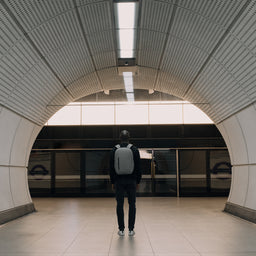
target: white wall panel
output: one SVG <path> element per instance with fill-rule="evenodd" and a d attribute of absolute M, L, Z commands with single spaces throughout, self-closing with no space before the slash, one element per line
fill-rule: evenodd
<path fill-rule="evenodd" d="M 216 125 L 222 136 L 225 142 L 228 149 L 229 154 L 231 162 L 231 165 L 234 161 L 234 157 L 233 156 L 231 144 L 229 136 L 229 132 L 228 131 L 227 132 L 223 123 L 221 123 Z"/>
<path fill-rule="evenodd" d="M 0 143 L 1 141 L 0 150 L 0 164 L 3 165 L 9 165 L 10 157 L 11 150 L 13 141 L 15 136 L 16 130 L 18 126 L 21 119 L 18 115 L 6 109 L 3 109 L 0 114 Z"/>
<path fill-rule="evenodd" d="M 0 212 L 8 209 L 13 208 L 13 202 L 11 194 L 10 186 L 9 171 L 9 167 L 6 167 L 0 166 Z"/>
<path fill-rule="evenodd" d="M 15 133 L 11 151 L 10 164 L 10 165 L 21 166 L 26 166 L 26 159 L 29 141 L 30 141 L 31 134 L 33 130 L 34 124 L 23 118 L 22 118 L 17 128 Z"/>
<path fill-rule="evenodd" d="M 31 132 L 29 141 L 27 147 L 26 151 L 25 166 L 28 166 L 28 163 L 30 155 L 31 150 L 36 139 L 36 138 L 43 127 L 43 126 L 34 125 L 33 128 L 32 132 Z"/>
<path fill-rule="evenodd" d="M 249 166 L 249 178 L 248 191 L 246 201 L 244 206 L 250 208 L 250 209 L 254 209 L 256 210 L 256 176 L 256 167 L 255 165 L 253 166 Z"/>
<path fill-rule="evenodd" d="M 15 207 L 27 204 L 31 202 L 31 200 L 32 199 L 28 198 L 27 183 L 28 183 L 27 176 L 27 168 L 25 167 L 10 167 L 10 182 L 11 192 L 13 197 L 14 207 Z"/>
<path fill-rule="evenodd" d="M 228 135 L 230 139 L 230 144 L 232 149 L 233 161 L 235 161 L 231 164 L 248 164 L 248 153 L 246 144 L 244 136 L 239 123 L 236 117 L 234 116 L 224 121 L 223 124 Z"/>
<path fill-rule="evenodd" d="M 256 112 L 254 106 L 249 106 L 251 107 L 247 108 L 239 113 L 237 115 L 241 128 L 242 128 L 247 147 L 248 151 L 249 163 L 256 163 Z"/>
<path fill-rule="evenodd" d="M 248 186 L 249 171 L 249 167 L 247 166 L 234 166 L 236 167 L 232 167 L 232 187 L 231 189 L 232 193 L 231 193 L 229 198 L 229 202 L 242 206 L 244 206 L 247 194 Z"/>

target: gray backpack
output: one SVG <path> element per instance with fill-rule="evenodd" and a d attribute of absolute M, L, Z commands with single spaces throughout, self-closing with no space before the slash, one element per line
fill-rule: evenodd
<path fill-rule="evenodd" d="M 117 148 L 115 152 L 114 161 L 115 170 L 118 175 L 128 175 L 133 173 L 134 168 L 134 164 L 133 153 L 131 149 L 132 145 L 133 144 L 128 144 L 127 147 L 121 147 L 119 144 L 115 146 Z"/>

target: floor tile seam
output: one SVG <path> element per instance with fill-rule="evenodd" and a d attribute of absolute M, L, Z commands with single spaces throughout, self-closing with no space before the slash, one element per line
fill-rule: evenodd
<path fill-rule="evenodd" d="M 139 217 L 141 221 L 141 222 L 143 225 L 143 227 L 146 233 L 147 238 L 149 242 L 153 255 L 154 256 L 156 256 L 156 254 L 154 250 L 149 236 L 148 231 L 145 224 L 143 219 L 141 215 L 139 215 Z"/>
<path fill-rule="evenodd" d="M 111 251 L 112 244 L 115 231 L 116 227 L 116 226 L 115 224 L 113 229 L 111 238 L 109 247 L 108 252 L 108 256 L 110 255 Z"/>
<path fill-rule="evenodd" d="M 193 249 L 194 251 L 195 249 L 195 252 L 201 256 L 201 255 L 200 251 L 196 249 L 196 248 L 189 239 L 188 239 L 183 231 L 177 229 L 178 231 L 181 235 L 190 245 Z M 171 225 L 169 224 L 167 225 L 170 226 L 171 229 Z"/>
<path fill-rule="evenodd" d="M 50 230 L 45 233 L 44 233 L 33 240 L 32 240 L 29 242 L 24 243 L 23 246 L 24 244 L 23 251 L 21 248 L 21 251 L 17 251 L 11 252 L 15 254 L 16 253 L 26 253 L 26 248 L 30 247 L 32 244 L 38 241 L 50 232 L 53 228 L 50 229 Z"/>
<path fill-rule="evenodd" d="M 78 237 L 82 232 L 81 231 L 87 226 L 89 222 L 87 222 L 79 229 L 81 230 L 77 231 L 77 233 L 70 243 L 67 247 L 61 254 L 61 256 L 65 255 L 66 252 L 67 254 L 67 252 L 71 247 L 74 243 Z"/>

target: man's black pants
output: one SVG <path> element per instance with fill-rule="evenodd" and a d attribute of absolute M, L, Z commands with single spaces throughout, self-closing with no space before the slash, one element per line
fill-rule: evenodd
<path fill-rule="evenodd" d="M 126 192 L 128 197 L 129 209 L 129 215 L 128 226 L 129 230 L 133 230 L 134 228 L 136 212 L 136 181 L 127 183 L 123 181 L 117 181 L 115 185 L 116 197 L 117 204 L 116 211 L 118 220 L 119 230 L 124 230 L 125 227 L 124 222 L 124 209 L 123 211 L 125 192 Z"/>

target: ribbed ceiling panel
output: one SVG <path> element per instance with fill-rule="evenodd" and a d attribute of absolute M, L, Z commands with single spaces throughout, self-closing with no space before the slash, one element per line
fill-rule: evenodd
<path fill-rule="evenodd" d="M 140 39 L 138 47 L 138 65 L 148 67 L 154 68 L 158 68 L 160 61 L 161 55 L 162 50 L 163 52 L 165 37 L 166 39 L 166 34 L 157 32 L 155 31 L 144 30 L 140 30 Z"/>
<path fill-rule="evenodd" d="M 118 72 L 117 68 L 108 68 L 110 69 L 105 69 L 98 72 L 100 79 L 103 85 L 103 88 L 107 90 L 122 89 L 124 89 L 124 83 L 123 76 L 118 74 Z"/>
<path fill-rule="evenodd" d="M 191 10 L 178 7 L 176 11 L 175 18 L 171 27 L 170 36 L 173 36 L 182 40 L 188 44 L 193 45 L 198 48 L 207 53 L 210 53 L 213 48 L 224 32 L 224 27 L 220 25 L 209 19 L 200 13 L 195 13 L 191 12 Z M 206 2 L 211 3 L 211 1 L 204 1 Z M 207 12 L 207 9 L 204 11 Z"/>
<path fill-rule="evenodd" d="M 92 34 L 99 31 L 104 31 L 112 29 L 112 21 L 110 1 L 80 1 L 78 0 L 77 3 L 79 10 L 78 8 L 81 17 L 83 26 L 85 30 L 86 34 Z"/>
<path fill-rule="evenodd" d="M 1 5 L 0 6 L 0 35 L 1 33 L 0 42 L 0 58 L 1 58 L 8 53 L 11 49 L 17 42 L 20 38 L 24 37 L 23 36 L 22 32 L 18 29 L 13 21 L 6 11 L 3 9 Z"/>
<path fill-rule="evenodd" d="M 111 8 L 109 1 L 81 1 L 77 1 L 78 8 L 82 23 L 83 28 L 86 34 L 89 46 L 95 65 L 96 69 L 101 69 L 106 68 L 112 66 L 116 66 L 116 55 L 115 53 L 116 49 L 113 36 L 116 34 L 113 31 L 113 24 Z"/>
<path fill-rule="evenodd" d="M 242 6 L 240 1 L 231 1 L 227 7 L 226 3 L 218 2 L 217 4 L 212 1 L 180 1 L 175 14 L 175 18 L 171 27 L 169 39 L 167 43 L 163 60 L 160 69 L 169 73 L 183 81 L 183 85 L 181 88 L 181 84 L 177 84 L 176 88 L 171 89 L 175 91 L 176 95 L 183 96 L 189 86 L 192 82 L 209 55 L 224 33 L 227 27 Z M 226 9 L 222 10 L 223 5 Z M 214 8 L 215 12 L 212 12 Z M 223 17 L 225 14 L 225 20 Z"/>
<path fill-rule="evenodd" d="M 227 28 L 233 20 L 238 12 L 246 2 L 246 0 L 217 0 L 213 1 L 197 0 L 190 1 L 186 0 L 179 0 L 178 2 L 178 6 L 179 6 L 190 11 L 192 15 L 200 16 L 204 18 L 204 20 L 208 20 L 208 22 L 210 22 L 214 23 L 223 28 Z M 188 24 L 189 26 L 193 26 L 193 24 Z"/>
<path fill-rule="evenodd" d="M 9 6 L 13 12 L 14 11 L 16 17 L 36 46 L 48 62 L 65 85 L 69 84 L 76 80 L 83 75 L 94 70 L 88 49 L 87 48 L 74 8 L 72 1 L 46 1 L 39 3 L 35 1 L 28 1 L 26 4 L 25 1 L 10 2 Z"/>
<path fill-rule="evenodd" d="M 240 25 L 234 27 L 223 41 L 219 48 L 213 56 L 211 60 L 196 81 L 189 93 L 188 98 L 203 98 L 209 102 L 212 107 L 212 118 L 219 122 L 235 113 L 241 109 L 247 106 L 255 101 L 256 93 L 256 77 L 255 73 L 256 67 L 256 56 L 255 47 L 256 33 L 252 32 L 255 31 L 256 19 L 255 15 L 256 9 L 255 3 L 252 3 L 236 23 Z"/>
<path fill-rule="evenodd" d="M 1 9 L 1 51 L 0 74 L 1 72 L 0 81 L 0 96 L 1 104 L 30 119 L 35 122 L 39 121 L 39 117 L 50 99 L 60 91 L 63 87 L 44 63 L 38 61 L 38 55 L 34 49 L 24 37 L 24 36 L 19 30 L 6 12 Z"/>
<path fill-rule="evenodd" d="M 47 105 L 44 111 L 40 117 L 39 120 L 41 123 L 41 124 L 45 124 L 46 121 L 55 113 L 64 106 L 73 101 L 75 100 L 70 96 L 70 94 L 64 89 L 60 92 L 58 92 L 58 94 L 54 96 L 53 100 Z"/>
<path fill-rule="evenodd" d="M 163 59 L 162 65 L 160 69 L 164 72 L 169 73 L 174 77 L 177 77 L 178 79 L 183 81 L 184 87 L 181 87 L 180 84 L 177 84 L 176 90 L 179 95 L 183 95 L 186 89 L 188 84 L 190 84 L 200 68 L 202 64 L 206 59 L 208 57 L 207 54 L 200 49 L 193 46 L 182 40 L 176 39 L 178 38 L 171 37 L 166 47 L 166 54 Z"/>
<path fill-rule="evenodd" d="M 108 52 L 96 54 L 93 56 L 96 67 L 99 70 L 104 69 L 110 67 L 116 66 L 116 56 L 114 51 L 112 52 Z"/>
<path fill-rule="evenodd" d="M 155 69 L 148 68 L 138 67 L 137 76 L 136 74 L 133 78 L 134 85 L 134 89 L 153 89 L 154 85 L 154 82 L 156 78 L 157 72 Z"/>
<path fill-rule="evenodd" d="M 144 30 L 148 30 L 157 31 L 163 33 L 167 33 L 170 20 L 173 9 L 173 4 L 170 4 L 174 1 L 165 1 L 145 0 L 147 1 L 142 1 L 142 5 L 141 18 L 140 28 Z"/>
<path fill-rule="evenodd" d="M 84 38 L 77 38 L 76 41 L 70 43 L 66 45 L 61 48 L 57 49 L 49 55 L 46 59 L 54 69 L 65 85 L 69 85 L 70 84 L 85 74 L 90 73 L 94 71 L 93 65 L 87 49 L 85 45 L 85 41 Z"/>
<path fill-rule="evenodd" d="M 20 80 L 9 96 L 5 103 L 5 105 L 19 113 L 27 117 L 36 122 L 38 122 L 38 119 L 46 106 L 53 96 L 58 94 L 63 88 L 63 87 L 56 79 L 53 75 L 43 63 L 39 63 L 36 65 L 23 77 Z"/>
<path fill-rule="evenodd" d="M 98 79 L 96 73 L 91 73 L 79 79 L 72 84 L 73 85 L 68 86 L 68 90 L 71 92 L 75 99 L 80 98 L 84 96 L 89 95 L 96 92 L 102 91 L 102 89 L 101 87 Z"/>
<path fill-rule="evenodd" d="M 110 66 L 116 66 L 116 59 L 114 43 L 112 35 L 112 31 L 106 31 L 92 35 L 88 35 L 88 40 L 94 60 L 95 61 L 96 69 L 101 69 L 106 68 Z"/>
<path fill-rule="evenodd" d="M 27 32 L 28 33 L 52 19 L 54 19 L 58 16 L 61 15 L 67 11 L 74 8 L 73 1 L 67 0 L 56 1 L 48 0 L 41 1 L 13 0 L 5 0 L 5 1 L 20 23 Z"/>
<path fill-rule="evenodd" d="M 167 72 L 158 71 L 158 77 L 157 82 L 155 86 L 155 90 L 173 95 L 177 97 L 182 98 L 182 96 L 180 93 L 180 88 L 184 88 L 185 86 L 184 82 L 177 77 L 178 76 L 173 76 L 173 75 Z"/>
<path fill-rule="evenodd" d="M 91 57 L 77 19 L 75 12 L 66 12 L 65 15 L 61 15 L 50 21 L 41 27 L 33 33 L 32 33 L 31 37 L 36 44 L 39 49 L 44 55 L 52 67 L 56 72 L 65 85 L 67 85 L 74 81 L 79 77 L 87 73 L 95 71 L 94 70 L 92 62 Z"/>

